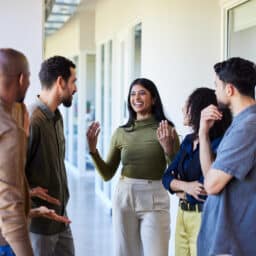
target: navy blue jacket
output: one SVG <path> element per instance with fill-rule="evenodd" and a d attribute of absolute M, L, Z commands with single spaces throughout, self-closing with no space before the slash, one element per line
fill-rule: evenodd
<path fill-rule="evenodd" d="M 199 156 L 199 144 L 193 152 L 193 139 L 192 134 L 188 134 L 185 138 L 182 143 L 179 150 L 171 164 L 169 165 L 162 178 L 162 183 L 166 190 L 173 194 L 176 191 L 171 191 L 170 184 L 173 179 L 178 179 L 189 182 L 192 181 L 198 181 L 203 183 L 203 176 Z M 211 149 L 215 154 L 222 137 L 214 139 L 211 143 Z M 192 196 L 187 194 L 186 197 L 189 203 L 194 204 L 199 203 L 203 203 L 198 201 Z M 203 197 L 204 199 L 207 197 Z"/>

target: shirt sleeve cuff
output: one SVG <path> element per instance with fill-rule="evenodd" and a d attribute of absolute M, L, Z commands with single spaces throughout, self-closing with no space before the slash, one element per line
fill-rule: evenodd
<path fill-rule="evenodd" d="M 21 256 L 33 256 L 33 253 L 30 241 L 28 237 L 27 238 L 21 241 L 13 241 L 10 245 L 15 254 Z"/>
<path fill-rule="evenodd" d="M 97 161 L 100 157 L 98 150 L 97 148 L 96 151 L 97 152 L 92 153 L 94 152 L 89 152 L 89 153 L 94 161 Z"/>
<path fill-rule="evenodd" d="M 241 174 L 240 176 L 239 173 L 237 173 L 233 170 L 231 168 L 220 165 L 218 163 L 214 163 L 212 166 L 212 169 L 215 169 L 220 170 L 226 173 L 235 177 L 240 180 L 241 180 L 244 178 Z"/>
<path fill-rule="evenodd" d="M 162 179 L 162 183 L 166 190 L 167 190 L 172 194 L 176 193 L 172 190 L 171 191 L 170 185 L 171 181 L 175 178 L 174 177 L 168 174 L 164 175 Z"/>

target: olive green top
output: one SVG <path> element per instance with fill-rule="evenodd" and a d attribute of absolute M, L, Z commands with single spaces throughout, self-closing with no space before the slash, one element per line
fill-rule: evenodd
<path fill-rule="evenodd" d="M 175 138 L 173 154 L 170 156 L 165 155 L 164 151 L 158 141 L 156 131 L 158 127 L 158 123 L 153 116 L 144 120 L 135 121 L 133 128 L 117 128 L 112 137 L 110 149 L 106 161 L 101 158 L 98 152 L 92 154 L 93 161 L 98 171 L 105 181 L 110 180 L 114 175 L 118 168 L 120 161 L 122 162 L 122 169 L 121 174 L 130 178 L 160 180 L 168 164 L 173 158 L 179 148 L 179 140 L 177 135 L 175 132 Z"/>

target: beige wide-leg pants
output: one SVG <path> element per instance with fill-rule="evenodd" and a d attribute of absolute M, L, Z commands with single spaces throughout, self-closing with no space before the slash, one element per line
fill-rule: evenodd
<path fill-rule="evenodd" d="M 170 205 L 169 196 L 166 190 L 164 189 L 160 180 L 155 181 L 151 180 L 136 179 L 121 177 L 118 183 L 113 200 L 113 216 L 114 232 L 115 256 L 168 256 L 168 247 L 170 235 L 170 215 L 169 211 Z"/>

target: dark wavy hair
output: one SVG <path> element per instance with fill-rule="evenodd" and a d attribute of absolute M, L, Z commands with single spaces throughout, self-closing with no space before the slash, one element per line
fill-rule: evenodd
<path fill-rule="evenodd" d="M 256 67 L 254 63 L 248 60 L 237 57 L 233 57 L 225 61 L 217 63 L 214 65 L 214 69 L 220 80 L 221 80 L 226 83 L 230 83 L 234 85 L 241 94 L 247 96 L 254 98 L 255 98 L 256 75 Z"/>
<path fill-rule="evenodd" d="M 154 104 L 152 107 L 152 114 L 159 123 L 163 120 L 167 120 L 168 121 L 170 125 L 174 127 L 174 125 L 171 121 L 167 119 L 164 113 L 163 108 L 162 102 L 158 91 L 156 86 L 151 80 L 144 78 L 138 78 L 133 81 L 130 86 L 128 96 L 127 103 L 128 107 L 129 117 L 127 123 L 121 126 L 123 128 L 129 128 L 134 126 L 134 122 L 136 119 L 136 113 L 133 109 L 130 102 L 130 97 L 131 91 L 134 85 L 140 85 L 149 91 L 151 95 L 154 100 Z"/>
<path fill-rule="evenodd" d="M 218 107 L 216 95 L 214 90 L 204 87 L 203 87 L 195 89 L 189 97 L 187 103 L 187 113 L 189 117 L 189 123 L 193 130 L 193 135 L 194 139 L 197 138 L 199 130 L 200 125 L 200 121 L 201 111 L 208 106 L 212 104 Z M 221 109 L 223 116 L 222 120 L 218 121 L 217 120 L 211 129 L 209 134 L 211 140 L 215 138 L 223 136 L 225 132 L 231 123 L 232 119 L 231 111 L 227 108 L 223 109 Z"/>

